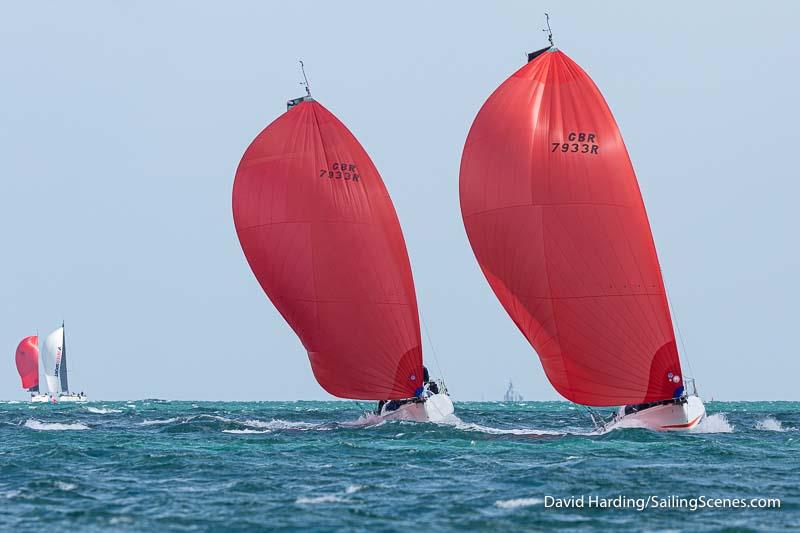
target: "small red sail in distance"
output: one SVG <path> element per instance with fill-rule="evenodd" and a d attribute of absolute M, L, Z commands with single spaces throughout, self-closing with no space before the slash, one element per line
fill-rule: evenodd
<path fill-rule="evenodd" d="M 479 265 L 498 299 L 539 356 L 549 381 L 562 396 L 581 405 L 606 406 L 641 403 L 672 398 L 683 386 L 681 369 L 663 281 L 649 224 L 635 174 L 619 130 L 606 101 L 590 77 L 564 53 L 552 48 L 530 54 L 530 61 L 499 86 L 482 106 L 469 132 L 463 152 L 460 171 L 460 202 L 465 229 Z"/>
<path fill-rule="evenodd" d="M 19 344 L 16 350 L 16 357 L 15 355 L 16 366 L 22 382 L 23 389 L 33 389 L 38 388 L 39 380 L 39 359 L 38 336 L 27 336 Z"/>
<path fill-rule="evenodd" d="M 309 97 L 302 99 L 260 133 L 246 151 L 237 170 L 233 190 L 233 216 L 239 240 L 251 268 L 266 294 L 300 339 L 306 350 L 316 379 L 324 389 L 335 396 L 354 399 L 393 399 L 413 397 L 422 384 L 422 356 L 418 311 L 409 258 L 395 209 L 376 167 L 355 137 L 330 111 Z"/>

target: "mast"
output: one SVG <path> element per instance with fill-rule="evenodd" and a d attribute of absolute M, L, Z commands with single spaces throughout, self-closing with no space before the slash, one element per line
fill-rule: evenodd
<path fill-rule="evenodd" d="M 69 389 L 68 388 L 67 365 L 66 350 L 66 341 L 64 321 L 62 319 L 62 350 L 61 361 L 59 369 L 61 388 L 64 393 L 68 393 Z"/>
<path fill-rule="evenodd" d="M 39 349 L 39 339 L 38 328 L 36 331 L 36 343 L 37 363 L 36 367 L 37 377 L 37 385 L 29 389 L 29 392 L 33 392 L 38 394 L 40 391 L 40 372 L 41 362 L 40 364 L 41 355 Z"/>

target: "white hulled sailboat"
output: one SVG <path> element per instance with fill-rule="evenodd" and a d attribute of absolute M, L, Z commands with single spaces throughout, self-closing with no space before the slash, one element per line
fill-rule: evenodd
<path fill-rule="evenodd" d="M 49 399 L 52 403 L 65 402 L 85 402 L 89 400 L 85 394 L 70 392 L 69 388 L 64 323 L 47 336 L 44 342 L 42 354 L 45 378 L 50 395 Z"/>

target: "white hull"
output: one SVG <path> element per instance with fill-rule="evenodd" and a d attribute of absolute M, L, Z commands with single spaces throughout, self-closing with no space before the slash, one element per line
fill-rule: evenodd
<path fill-rule="evenodd" d="M 687 431 L 697 426 L 705 416 L 705 408 L 701 399 L 697 396 L 689 396 L 684 404 L 673 404 L 659 405 L 629 414 L 624 413 L 625 407 L 620 408 L 616 418 L 610 425 L 611 428 L 622 427 L 641 427 L 658 431 Z"/>
<path fill-rule="evenodd" d="M 80 395 L 72 393 L 68 394 L 63 394 L 63 393 L 58 396 L 57 401 L 59 403 L 83 403 L 88 402 L 88 397 L 84 395 Z"/>
<path fill-rule="evenodd" d="M 59 395 L 39 394 L 31 396 L 31 402 L 36 403 L 83 403 L 88 402 L 88 397 L 84 395 L 80 395 L 72 393 L 69 394 L 59 393 Z"/>
<path fill-rule="evenodd" d="M 454 407 L 452 402 L 448 395 L 440 393 L 427 397 L 422 401 L 401 405 L 398 409 L 388 412 L 382 412 L 379 416 L 387 420 L 402 420 L 420 422 L 440 422 L 450 415 L 454 413 Z"/>

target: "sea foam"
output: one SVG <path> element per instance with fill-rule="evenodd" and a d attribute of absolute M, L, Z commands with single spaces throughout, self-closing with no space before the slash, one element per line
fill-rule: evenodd
<path fill-rule="evenodd" d="M 689 431 L 692 433 L 732 433 L 734 430 L 734 426 L 730 424 L 724 413 L 716 413 L 707 416 L 694 428 Z"/>
<path fill-rule="evenodd" d="M 96 414 L 104 414 L 121 413 L 122 411 L 120 410 L 108 408 L 98 408 L 89 406 L 87 409 L 88 412 Z"/>
<path fill-rule="evenodd" d="M 339 503 L 349 501 L 342 495 L 351 495 L 363 489 L 363 486 L 359 485 L 349 485 L 342 493 L 326 494 L 310 497 L 302 496 L 297 498 L 295 502 L 296 504 L 305 505 L 312 504 L 335 503 Z"/>
<path fill-rule="evenodd" d="M 159 425 L 168 424 L 180 421 L 180 417 L 176 417 L 172 418 L 159 420 L 150 420 L 146 419 L 138 424 L 145 426 L 154 425 Z"/>
<path fill-rule="evenodd" d="M 755 428 L 762 431 L 784 432 L 790 430 L 790 428 L 784 428 L 780 421 L 771 416 L 769 416 L 764 419 L 760 420 L 756 423 Z"/>
<path fill-rule="evenodd" d="M 287 421 L 279 419 L 273 419 L 267 422 L 253 419 L 241 421 L 240 423 L 247 426 L 263 429 L 274 430 L 284 430 L 288 429 L 299 430 L 309 430 L 316 429 L 320 430 L 331 429 L 330 427 L 324 427 L 324 425 L 305 422 L 301 422 Z"/>
<path fill-rule="evenodd" d="M 522 507 L 526 507 L 543 504 L 543 499 L 537 498 L 531 497 L 533 498 L 522 498 L 503 500 L 499 500 L 495 502 L 495 506 L 504 509 L 512 509 Z"/>
<path fill-rule="evenodd" d="M 81 423 L 71 423 L 67 424 L 61 423 L 55 423 L 43 422 L 33 419 L 28 419 L 24 425 L 31 429 L 41 431 L 54 431 L 77 430 L 87 430 L 91 428 Z"/>
<path fill-rule="evenodd" d="M 497 428 L 485 426 L 475 423 L 469 423 L 465 422 L 455 415 L 451 414 L 444 418 L 440 424 L 453 426 L 455 428 L 464 431 L 474 431 L 488 434 L 499 435 L 549 435 L 558 436 L 565 435 L 565 433 L 556 431 L 546 430 L 541 430 L 530 428 Z"/>

